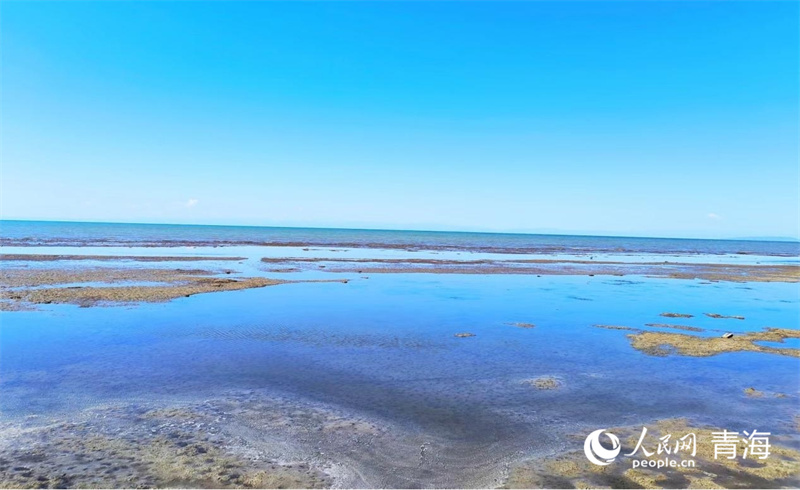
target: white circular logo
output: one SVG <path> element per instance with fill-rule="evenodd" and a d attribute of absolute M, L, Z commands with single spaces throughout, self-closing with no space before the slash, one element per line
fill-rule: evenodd
<path fill-rule="evenodd" d="M 593 463 L 597 465 L 604 466 L 613 462 L 621 450 L 619 439 L 613 434 L 606 432 L 605 433 L 612 443 L 612 449 L 607 449 L 600 444 L 600 437 L 606 429 L 599 429 L 588 435 L 584 444 L 584 451 L 587 458 Z"/>

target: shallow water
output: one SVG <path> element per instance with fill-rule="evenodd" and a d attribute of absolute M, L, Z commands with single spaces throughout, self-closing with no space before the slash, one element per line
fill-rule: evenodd
<path fill-rule="evenodd" d="M 378 456 L 352 455 L 337 445 L 334 456 L 360 468 L 367 485 L 475 485 L 475 474 L 464 471 L 465 462 L 488 474 L 507 460 L 576 448 L 583 443 L 567 436 L 599 428 L 644 423 L 661 418 L 688 417 L 695 421 L 733 430 L 756 429 L 777 434 L 794 433 L 800 382 L 797 358 L 757 353 L 728 353 L 706 358 L 650 356 L 631 348 L 626 331 L 595 328 L 595 323 L 643 328 L 646 323 L 678 324 L 708 329 L 695 335 L 719 336 L 721 332 L 746 332 L 768 327 L 800 329 L 800 285 L 783 283 L 736 283 L 627 277 L 423 274 L 334 274 L 312 271 L 279 275 L 286 278 L 350 278 L 350 283 L 301 283 L 193 296 L 166 303 L 84 308 L 66 305 L 44 305 L 42 311 L 3 313 L 0 338 L 0 422 L 15 423 L 31 416 L 66 421 L 84 409 L 111 404 L 181 404 L 230 399 L 232 393 L 249 392 L 321 404 L 366 420 L 399 428 L 414 444 L 432 442 L 445 462 L 434 475 L 412 465 L 399 474 L 394 467 L 411 444 Z M 200 268 L 231 267 L 246 275 L 262 274 L 260 248 L 193 249 L 192 254 L 247 255 L 247 261 L 198 263 Z M 548 375 L 561 380 L 562 388 L 540 392 L 522 381 Z M 749 386 L 771 395 L 755 400 L 743 394 Z M 709 318 L 704 313 L 745 316 L 745 320 Z M 165 250 L 132 248 L 127 253 L 141 256 Z M 662 312 L 692 313 L 693 318 L 664 318 Z M 162 267 L 170 263 L 125 263 L 132 267 Z M 515 321 L 536 324 L 535 328 L 516 328 Z M 454 334 L 472 332 L 475 337 L 455 338 Z M 59 248 L 57 253 L 76 253 L 76 249 Z M 800 347 L 792 341 L 782 347 Z"/>
<path fill-rule="evenodd" d="M 800 339 L 796 338 L 792 338 L 790 339 L 785 339 L 781 342 L 761 341 L 755 341 L 754 344 L 762 345 L 767 347 L 784 348 L 791 348 L 800 349 Z"/>

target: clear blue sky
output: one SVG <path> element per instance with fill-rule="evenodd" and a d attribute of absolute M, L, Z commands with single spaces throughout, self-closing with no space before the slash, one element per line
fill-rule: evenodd
<path fill-rule="evenodd" d="M 799 108 L 799 2 L 347 2 L 28 2 L 3 0 L 0 20 L 2 48 L 2 216 L 7 219 L 29 219 L 595 233 L 689 237 L 799 236 L 800 217 Z"/>

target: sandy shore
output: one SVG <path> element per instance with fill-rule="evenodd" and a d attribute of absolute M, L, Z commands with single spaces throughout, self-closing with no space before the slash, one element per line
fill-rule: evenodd
<path fill-rule="evenodd" d="M 69 304 L 75 304 L 86 307 L 109 303 L 120 304 L 142 302 L 160 302 L 205 293 L 246 289 L 276 285 L 284 283 L 284 281 L 261 278 L 228 279 L 224 278 L 192 277 L 187 283 L 158 286 L 77 286 L 65 288 L 55 288 L 33 289 L 18 291 L 3 291 L 0 295 L 0 299 L 16 301 L 32 304 L 50 304 L 54 303 Z"/>
<path fill-rule="evenodd" d="M 456 488 L 462 486 L 494 487 L 501 483 L 508 454 L 486 457 L 485 453 L 463 441 L 420 432 L 374 417 L 342 410 L 334 406 L 268 393 L 238 392 L 200 403 L 151 406 L 123 404 L 89 409 L 62 419 L 30 419 L 23 423 L 0 424 L 0 488 L 150 488 L 154 487 L 203 488 L 388 488 L 425 487 Z"/>
<path fill-rule="evenodd" d="M 26 261 L 38 262 L 61 261 L 76 261 L 80 260 L 97 261 L 125 261 L 148 262 L 183 262 L 206 261 L 240 261 L 246 259 L 242 257 L 189 256 L 132 256 L 110 255 L 85 255 L 63 254 L 59 255 L 49 254 L 0 254 L 0 261 Z"/>
<path fill-rule="evenodd" d="M 792 448 L 793 428 L 771 438 L 771 455 L 768 459 L 714 458 L 712 433 L 722 429 L 695 425 L 685 419 L 665 419 L 607 430 L 619 437 L 623 455 L 633 452 L 644 425 L 649 429 L 644 447 L 654 454 L 648 457 L 640 449 L 635 459 L 694 459 L 694 468 L 632 468 L 631 458 L 623 456 L 609 466 L 592 465 L 581 450 L 586 431 L 574 432 L 566 449 L 535 459 L 512 451 L 476 461 L 465 453 L 458 440 L 442 440 L 372 417 L 343 412 L 333 407 L 269 394 L 241 392 L 201 403 L 168 405 L 114 405 L 85 410 L 67 419 L 29 419 L 23 423 L 0 425 L 0 488 L 110 487 L 279 488 L 425 487 L 576 488 L 769 488 L 796 487 L 800 481 L 800 452 Z M 659 436 L 671 434 L 673 443 L 689 432 L 696 435 L 696 456 L 690 457 L 686 451 L 668 455 L 655 453 Z M 532 380 L 532 389 L 557 390 L 560 384 L 549 379 Z"/>
<path fill-rule="evenodd" d="M 5 268 L 0 271 L 0 287 L 7 288 L 34 287 L 90 282 L 94 283 L 153 282 L 171 283 L 176 282 L 190 281 L 199 277 L 207 277 L 227 272 L 193 268 L 189 269 L 102 267 L 50 267 L 46 268 Z"/>
<path fill-rule="evenodd" d="M 0 426 L 0 488 L 317 488 L 330 487 L 334 481 L 321 465 L 309 463 L 308 458 L 280 442 L 270 444 L 237 435 L 221 403 L 212 405 L 187 407 L 177 406 L 151 408 L 128 405 L 105 407 L 85 411 L 68 420 L 51 419 L 45 423 L 33 419 L 23 424 Z"/>
<path fill-rule="evenodd" d="M 20 267 L 11 269 L 7 268 L 0 270 L 0 311 L 21 311 L 34 309 L 36 304 L 76 304 L 84 307 L 103 305 L 126 304 L 142 302 L 161 302 L 197 294 L 265 287 L 297 281 L 290 281 L 260 277 L 235 277 L 232 270 L 174 269 L 108 267 L 35 268 Z M 331 282 L 346 282 L 346 280 L 336 280 Z"/>

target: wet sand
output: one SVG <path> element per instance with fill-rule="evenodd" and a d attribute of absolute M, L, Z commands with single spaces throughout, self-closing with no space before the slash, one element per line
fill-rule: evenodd
<path fill-rule="evenodd" d="M 86 307 L 104 304 L 121 304 L 143 302 L 161 302 L 183 297 L 189 297 L 197 294 L 226 291 L 231 291 L 269 286 L 285 283 L 284 281 L 262 278 L 251 278 L 233 279 L 200 277 L 191 279 L 188 283 L 162 286 L 110 286 L 106 287 L 86 286 L 78 286 L 62 288 L 29 289 L 29 290 L 0 293 L 0 298 L 34 304 L 74 304 Z"/>
<path fill-rule="evenodd" d="M 600 253 L 627 254 L 667 254 L 796 257 L 800 251 L 800 244 L 787 242 L 766 250 L 758 246 L 758 242 L 743 241 L 721 242 L 710 248 L 706 240 L 682 240 L 677 243 L 666 238 L 656 242 L 651 239 L 622 239 L 610 237 L 570 237 L 569 243 L 563 243 L 564 237 L 531 236 L 523 241 L 490 244 L 485 241 L 486 234 L 458 234 L 458 238 L 446 239 L 447 232 L 414 232 L 425 236 L 410 240 L 398 237 L 397 232 L 388 232 L 395 237 L 379 236 L 386 232 L 377 230 L 345 230 L 362 236 L 349 239 L 312 238 L 308 236 L 292 239 L 286 237 L 286 230 L 281 230 L 284 237 L 240 238 L 218 236 L 212 239 L 198 236 L 192 239 L 175 239 L 169 231 L 161 236 L 117 238 L 103 234 L 83 237 L 55 236 L 0 236 L 0 247 L 131 247 L 154 248 L 249 246 L 268 247 L 289 247 L 307 249 L 344 249 L 455 252 L 470 252 L 529 255 L 534 254 L 577 254 L 589 256 Z M 465 240 L 465 235 L 473 235 Z"/>
<path fill-rule="evenodd" d="M 133 406 L 108 407 L 86 411 L 76 420 L 39 422 L 34 419 L 26 422 L 22 428 L 9 425 L 0 428 L 0 488 L 146 488 L 163 487 L 196 488 L 317 488 L 330 487 L 333 480 L 320 465 L 310 465 L 307 459 L 278 443 L 257 447 L 226 424 L 225 414 L 220 406 L 207 405 L 203 407 L 171 407 L 152 409 Z"/>
<path fill-rule="evenodd" d="M 22 311 L 34 309 L 36 304 L 75 304 L 83 307 L 126 304 L 142 302 L 162 302 L 204 293 L 241 290 L 302 281 L 290 281 L 260 277 L 233 277 L 231 270 L 214 271 L 201 269 L 148 269 L 112 267 L 96 268 L 56 268 L 36 269 L 24 268 L 0 269 L 0 311 Z M 346 282 L 346 280 L 337 280 L 329 282 Z M 146 284 L 124 284 L 137 282 Z"/>
<path fill-rule="evenodd" d="M 205 261 L 239 261 L 246 259 L 243 257 L 226 257 L 204 256 L 138 256 L 116 255 L 84 255 L 62 254 L 58 255 L 52 254 L 0 254 L 0 261 L 23 261 L 27 262 L 74 261 L 82 260 L 93 261 L 125 261 L 148 262 L 182 262 Z"/>
<path fill-rule="evenodd" d="M 174 282 L 189 281 L 202 276 L 208 277 L 225 272 L 202 269 L 148 269 L 113 267 L 102 267 L 76 268 L 46 268 L 42 269 L 26 268 L 5 268 L 0 270 L 0 287 L 6 288 L 37 287 L 51 285 L 94 282 L 107 283 L 136 282 Z"/>
<path fill-rule="evenodd" d="M 800 484 L 800 453 L 792 429 L 772 435 L 769 459 L 741 458 L 745 446 L 740 444 L 736 459 L 714 458 L 713 433 L 722 429 L 696 425 L 685 419 L 666 419 L 607 429 L 619 438 L 622 448 L 618 461 L 605 467 L 591 464 L 580 449 L 561 450 L 533 459 L 511 450 L 489 452 L 476 461 L 467 441 L 444 439 L 373 417 L 346 412 L 332 406 L 285 397 L 278 394 L 243 391 L 200 403 L 163 405 L 118 404 L 89 409 L 67 419 L 28 418 L 24 422 L 0 424 L 0 488 L 150 488 L 154 487 L 211 488 L 347 488 L 370 487 L 411 488 L 421 487 L 552 488 L 791 488 Z M 654 454 L 647 456 L 639 449 L 635 459 L 695 460 L 695 468 L 632 468 L 630 454 L 635 448 L 644 425 L 649 429 L 643 447 Z M 688 433 L 696 434 L 697 450 L 694 458 L 686 451 L 668 455 L 655 452 L 659 437 L 671 434 L 671 445 Z M 556 378 L 544 377 L 529 381 L 533 389 L 554 390 L 562 386 Z M 568 447 L 581 448 L 587 431 L 577 431 L 568 437 Z"/>
<path fill-rule="evenodd" d="M 453 274 L 505 274 L 615 276 L 637 275 L 678 279 L 698 279 L 710 281 L 754 282 L 800 282 L 800 265 L 757 265 L 656 262 L 641 262 L 635 263 L 610 261 L 537 259 L 527 260 L 451 260 L 429 259 L 361 259 L 339 258 L 263 258 L 262 262 L 281 267 L 301 270 L 310 267 L 332 273 L 350 273 L 373 274 L 396 273 Z"/>
<path fill-rule="evenodd" d="M 498 452 L 496 456 L 477 458 L 469 441 L 442 437 L 366 415 L 354 414 L 329 405 L 268 393 L 242 391 L 200 403 L 157 406 L 120 404 L 89 409 L 65 419 L 28 419 L 21 423 L 0 424 L 0 488 L 88 488 L 142 488 L 163 487 L 196 488 L 340 488 L 381 487 L 395 488 L 476 486 L 493 487 L 502 482 L 510 451 Z"/>

